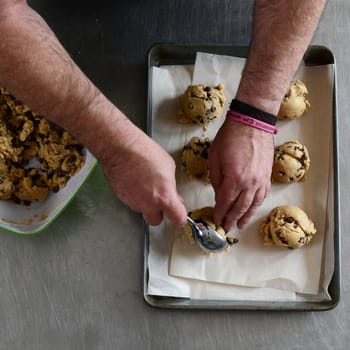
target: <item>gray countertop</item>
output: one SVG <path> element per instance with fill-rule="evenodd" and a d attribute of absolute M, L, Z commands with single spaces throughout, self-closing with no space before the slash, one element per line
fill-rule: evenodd
<path fill-rule="evenodd" d="M 0 234 L 0 349 L 52 350 L 109 349 L 304 349 L 348 349 L 350 341 L 350 259 L 350 242 L 342 240 L 342 286 L 340 303 L 334 310 L 320 312 L 212 311 L 159 310 L 151 307 L 143 300 L 143 249 L 144 235 L 141 217 L 128 209 L 113 194 L 101 170 L 98 166 L 75 200 L 49 228 L 36 236 L 22 237 L 5 232 Z M 29 2 L 47 21 L 76 62 L 95 84 L 141 128 L 146 128 L 146 57 L 148 48 L 156 42 L 209 43 L 248 45 L 250 36 L 252 1 L 129 0 L 127 5 L 120 1 L 103 1 L 33 0 Z M 349 89 L 350 73 L 348 67 L 350 52 L 349 40 L 350 28 L 350 2 L 346 0 L 329 1 L 312 43 L 327 46 L 333 51 L 337 62 L 341 208 L 341 228 L 345 239 L 350 222 L 348 213 L 350 208 L 350 144 L 347 140 L 350 130 L 350 123 L 347 113 L 350 109 Z"/>

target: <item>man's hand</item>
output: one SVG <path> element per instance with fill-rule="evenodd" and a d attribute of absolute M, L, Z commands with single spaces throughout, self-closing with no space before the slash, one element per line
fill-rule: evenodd
<path fill-rule="evenodd" d="M 253 128 L 230 120 L 226 120 L 218 132 L 210 149 L 209 155 L 210 173 L 211 181 L 215 191 L 216 197 L 216 204 L 214 210 L 214 219 L 215 223 L 223 225 L 225 230 L 230 230 L 236 222 L 238 228 L 243 228 L 247 223 L 256 210 L 258 206 L 262 204 L 270 189 L 271 185 L 270 181 L 274 149 L 273 138 L 271 134 Z"/>
<path fill-rule="evenodd" d="M 143 214 L 144 218 L 150 225 L 159 225 L 165 216 L 174 224 L 179 226 L 186 224 L 186 209 L 176 189 L 175 174 L 175 163 L 171 156 L 166 152 L 155 142 L 140 130 L 134 128 L 132 139 L 127 141 L 123 146 L 114 152 L 109 152 L 112 156 L 105 159 L 102 164 L 106 175 L 111 185 L 115 192 L 122 201 L 132 209 Z"/>
<path fill-rule="evenodd" d="M 326 0 L 314 0 L 299 2 L 297 7 L 294 1 L 278 0 L 274 1 L 262 0 L 255 0 L 254 4 L 253 25 L 253 33 L 248 57 L 235 98 L 272 114 L 277 114 L 283 96 L 311 40 L 324 7 Z M 226 230 L 230 229 L 235 222 L 240 229 L 246 224 L 257 208 L 263 201 L 270 189 L 270 178 L 274 151 L 272 135 L 232 121 L 227 119 L 219 131 L 211 147 L 209 156 L 211 179 L 216 195 L 216 205 L 214 209 L 214 221 L 218 224 L 222 224 Z"/>

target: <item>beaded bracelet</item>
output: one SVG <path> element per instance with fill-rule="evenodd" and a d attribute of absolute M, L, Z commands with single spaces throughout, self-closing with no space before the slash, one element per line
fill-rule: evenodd
<path fill-rule="evenodd" d="M 277 134 L 278 130 L 275 126 L 259 120 L 249 116 L 239 113 L 235 111 L 229 110 L 226 115 L 226 118 L 230 119 L 255 128 L 273 134 Z"/>

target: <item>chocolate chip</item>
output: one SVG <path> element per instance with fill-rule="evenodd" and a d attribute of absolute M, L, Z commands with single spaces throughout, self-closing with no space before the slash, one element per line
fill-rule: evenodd
<path fill-rule="evenodd" d="M 201 157 L 205 159 L 208 159 L 208 151 L 205 149 L 203 149 L 201 153 Z"/>
<path fill-rule="evenodd" d="M 293 223 L 294 222 L 294 218 L 289 216 L 290 217 L 286 217 L 285 220 L 287 223 Z"/>
<path fill-rule="evenodd" d="M 229 245 L 232 245 L 238 243 L 238 239 L 234 237 L 230 236 L 231 237 L 227 237 L 226 240 Z"/>
<path fill-rule="evenodd" d="M 20 199 L 13 194 L 12 194 L 11 198 L 16 204 L 20 204 L 21 203 Z"/>
<path fill-rule="evenodd" d="M 203 119 L 202 116 L 198 115 L 197 114 L 196 119 L 201 123 L 203 123 Z"/>

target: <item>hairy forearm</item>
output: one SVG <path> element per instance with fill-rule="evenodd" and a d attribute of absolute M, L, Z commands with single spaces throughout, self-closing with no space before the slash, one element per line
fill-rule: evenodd
<path fill-rule="evenodd" d="M 289 0 L 256 0 L 254 10 L 253 33 L 249 56 L 247 62 L 236 97 L 245 102 L 275 114 L 278 112 L 281 100 L 302 59 L 305 52 L 312 38 L 327 0 L 309 0 L 305 1 Z"/>
<path fill-rule="evenodd" d="M 35 110 L 67 130 L 75 136 L 101 159 L 106 155 L 105 143 L 100 140 L 105 138 L 109 142 L 122 143 L 132 139 L 132 134 L 136 128 L 111 102 L 107 100 L 75 64 L 42 18 L 28 6 L 25 1 L 14 1 L 0 0 L 0 84 L 7 88 L 18 98 Z"/>

